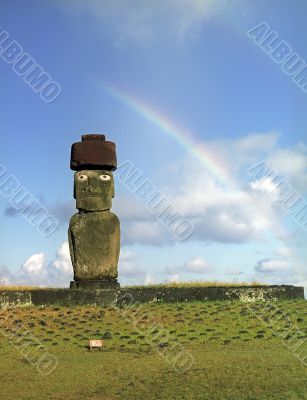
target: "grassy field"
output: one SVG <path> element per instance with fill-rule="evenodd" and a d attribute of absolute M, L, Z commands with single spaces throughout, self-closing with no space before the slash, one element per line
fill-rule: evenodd
<path fill-rule="evenodd" d="M 189 399 L 214 400 L 218 399 L 249 400 L 263 399 L 290 400 L 307 399 L 307 369 L 298 353 L 307 352 L 307 303 L 303 300 L 275 302 L 270 309 L 266 303 L 221 302 L 161 304 L 149 304 L 133 308 L 115 309 L 101 309 L 92 307 L 66 308 L 25 308 L 0 310 L 0 352 L 0 380 L 1 384 L 0 399 L 42 399 L 89 400 L 106 399 Z M 89 351 L 87 347 L 89 339 L 104 339 L 104 349 Z M 51 359 L 51 364 L 40 362 L 47 354 Z M 290 348 L 301 342 L 299 351 Z M 57 368 L 52 373 L 53 362 L 58 362 Z M 38 371 L 51 373 L 46 376 Z"/>

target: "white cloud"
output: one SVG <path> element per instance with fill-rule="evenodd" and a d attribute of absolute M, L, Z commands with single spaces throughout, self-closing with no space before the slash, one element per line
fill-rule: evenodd
<path fill-rule="evenodd" d="M 1 266 L 0 269 L 0 285 L 2 286 L 11 285 L 12 283 L 12 276 L 9 270 L 5 267 Z"/>
<path fill-rule="evenodd" d="M 164 239 L 165 233 L 165 229 L 160 225 L 158 221 L 151 220 L 147 221 L 138 221 L 136 220 L 126 225 L 126 228 L 124 234 L 126 238 L 128 244 L 134 244 L 134 238 L 138 238 L 138 243 L 143 244 L 153 243 L 158 241 L 162 244 Z"/>
<path fill-rule="evenodd" d="M 69 287 L 70 280 L 73 280 L 73 269 L 71 261 L 68 242 L 66 241 L 60 245 L 55 258 L 49 262 L 46 262 L 46 256 L 42 253 L 33 254 L 24 262 L 19 270 L 15 272 L 10 272 L 6 267 L 0 267 L 0 285 L 26 285 L 46 287 Z M 145 282 L 154 282 L 154 278 L 149 275 L 144 269 L 140 268 L 136 254 L 129 250 L 122 248 L 121 250 L 118 270 L 121 283 L 126 284 L 142 284 Z"/>
<path fill-rule="evenodd" d="M 172 279 L 175 277 L 179 277 L 179 273 L 183 274 L 184 272 L 184 276 L 187 277 L 188 275 L 186 274 L 197 274 L 201 275 L 208 274 L 215 272 L 216 272 L 216 268 L 205 261 L 202 257 L 198 256 L 189 259 L 182 264 L 183 265 L 169 267 L 169 266 L 165 267 L 163 272 L 165 273 L 163 274 L 169 275 Z"/>
<path fill-rule="evenodd" d="M 280 258 L 289 258 L 294 256 L 293 251 L 294 250 L 289 247 L 284 246 L 280 248 L 279 248 L 276 250 L 275 251 L 276 256 Z"/>
<path fill-rule="evenodd" d="M 259 133 L 251 133 L 245 136 L 234 141 L 233 145 L 239 153 L 245 155 L 249 154 L 262 153 L 268 153 L 272 151 L 277 146 L 280 135 L 279 132 L 270 132 L 265 134 L 257 132 Z"/>
<path fill-rule="evenodd" d="M 120 277 L 129 278 L 141 278 L 145 276 L 145 271 L 144 271 L 139 267 L 136 255 L 132 252 L 128 250 L 124 249 L 122 249 L 120 253 L 119 266 L 118 268 Z"/>
<path fill-rule="evenodd" d="M 57 253 L 57 258 L 51 263 L 51 267 L 54 267 L 56 270 L 65 274 L 71 274 L 72 270 L 72 266 L 70 256 L 70 254 L 68 242 L 64 242 L 60 247 Z"/>
<path fill-rule="evenodd" d="M 43 269 L 45 261 L 45 255 L 42 253 L 31 255 L 21 267 L 21 272 L 25 274 L 34 275 L 41 274 L 43 271 Z"/>
<path fill-rule="evenodd" d="M 190 259 L 185 262 L 184 267 L 186 271 L 187 272 L 199 274 L 208 273 L 214 272 L 215 270 L 212 266 L 208 265 L 206 261 L 201 257 L 195 257 Z"/>
<path fill-rule="evenodd" d="M 255 164 L 258 159 L 267 159 L 267 157 L 278 149 L 278 141 L 280 138 L 280 133 L 276 131 L 270 131 L 268 132 L 253 132 L 235 139 L 230 139 L 220 138 L 208 143 L 208 142 L 204 144 L 204 148 L 208 150 L 209 152 L 214 154 L 214 158 L 219 160 L 223 164 L 225 169 L 230 172 L 233 176 L 245 165 L 249 163 Z"/>
<path fill-rule="evenodd" d="M 25 261 L 17 272 L 11 272 L 6 269 L 0 270 L 0 284 L 41 286 L 58 287 L 68 287 L 73 277 L 73 270 L 69 254 L 68 242 L 64 242 L 58 250 L 55 259 L 48 263 L 46 261 L 44 253 L 33 254 Z"/>
<path fill-rule="evenodd" d="M 269 169 L 272 173 L 268 176 L 258 179 L 253 182 L 253 188 L 260 190 L 265 190 L 271 193 L 275 191 L 276 193 L 276 188 L 279 182 L 284 181 L 295 191 L 299 192 L 303 195 L 307 193 L 306 186 L 307 188 L 307 148 L 303 143 L 299 143 L 292 148 L 276 148 L 267 155 L 265 161 Z"/>
<path fill-rule="evenodd" d="M 167 281 L 168 282 L 172 283 L 176 283 L 180 281 L 180 277 L 179 274 L 173 274 L 171 275 L 170 275 Z"/>
<path fill-rule="evenodd" d="M 251 182 L 251 188 L 256 191 L 262 192 L 266 192 L 268 194 L 272 194 L 273 196 L 275 191 L 276 193 L 276 183 L 274 183 L 274 178 L 268 177 L 264 177 L 262 178 Z M 277 199 L 277 194 L 276 197 Z"/>
<path fill-rule="evenodd" d="M 244 274 L 244 270 L 243 272 L 242 269 L 234 267 L 228 267 L 230 268 L 225 268 L 227 269 L 223 272 L 227 275 L 234 276 L 242 275 Z"/>
<path fill-rule="evenodd" d="M 272 196 L 270 192 L 274 187 L 270 179 L 255 179 L 248 174 L 247 170 L 267 157 L 269 166 L 272 160 L 281 157 L 278 142 L 279 134 L 275 132 L 266 133 L 253 133 L 239 139 L 229 140 L 216 140 L 212 142 L 203 142 L 202 146 L 228 173 L 232 180 L 232 185 L 224 185 L 220 183 L 219 176 L 213 174 L 197 159 L 190 157 L 169 167 L 170 173 L 166 170 L 163 177 L 163 183 L 160 187 L 158 182 L 154 182 L 158 189 L 184 217 L 194 225 L 194 234 L 187 240 L 227 243 L 244 243 L 254 241 L 263 242 L 273 237 L 283 240 L 291 238 L 298 226 L 291 228 L 283 223 L 287 213 L 281 209 L 277 196 Z M 169 245 L 175 243 L 174 235 L 152 214 L 148 211 L 143 203 L 137 200 L 131 194 L 114 202 L 114 210 L 119 216 L 122 224 L 123 244 L 145 244 L 157 246 Z M 307 172 L 304 167 L 307 157 L 304 146 L 298 145 L 288 150 L 292 154 L 298 153 L 300 159 L 305 157 L 305 161 L 296 164 L 300 165 L 295 170 L 302 181 L 307 180 Z M 292 164 L 286 157 L 285 164 Z M 293 174 L 293 167 L 289 167 L 289 171 Z M 284 172 L 288 166 L 283 167 Z"/>
<path fill-rule="evenodd" d="M 148 283 L 154 283 L 154 278 L 147 272 L 145 268 L 140 268 L 140 263 L 137 256 L 133 251 L 129 250 L 123 247 L 121 249 L 118 268 L 119 280 L 121 285 L 134 285 Z"/>
<path fill-rule="evenodd" d="M 254 268 L 255 274 L 252 280 L 259 281 L 271 284 L 284 284 L 300 286 L 306 286 L 307 278 L 307 271 L 304 264 L 297 255 L 293 253 L 292 249 L 288 248 L 282 248 L 275 251 L 276 257 L 269 257 L 258 261 Z"/>
<path fill-rule="evenodd" d="M 85 16 L 91 19 L 91 27 L 93 27 L 99 32 L 110 32 L 116 43 L 131 42 L 135 42 L 141 44 L 147 44 L 155 39 L 157 36 L 161 37 L 173 36 L 180 40 L 195 35 L 201 28 L 203 23 L 209 19 L 219 15 L 227 15 L 238 0 L 135 0 L 65 0 L 60 2 L 53 0 L 53 4 L 65 12 L 71 17 L 80 18 Z"/>
<path fill-rule="evenodd" d="M 307 186 L 307 148 L 304 144 L 300 143 L 292 148 L 278 149 L 270 155 L 268 159 L 268 163 L 272 169 L 276 170 L 280 176 L 288 180 L 295 190 L 302 192 L 302 194 L 307 192 L 306 188 Z"/>
<path fill-rule="evenodd" d="M 151 274 L 147 273 L 145 278 L 144 281 L 144 285 L 148 285 L 155 284 L 156 282 L 156 281 L 152 276 Z"/>
<path fill-rule="evenodd" d="M 290 267 L 287 261 L 283 259 L 271 258 L 267 258 L 262 260 L 258 261 L 255 267 L 255 270 L 260 273 L 274 274 L 278 274 L 288 272 L 290 271 Z"/>

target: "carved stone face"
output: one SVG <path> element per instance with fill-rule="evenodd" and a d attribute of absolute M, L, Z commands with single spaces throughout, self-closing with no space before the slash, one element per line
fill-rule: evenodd
<path fill-rule="evenodd" d="M 109 210 L 112 205 L 112 199 L 114 196 L 114 181 L 112 172 L 107 170 L 82 170 L 74 173 L 74 197 L 76 200 L 76 206 L 79 210 L 88 211 L 98 211 Z"/>

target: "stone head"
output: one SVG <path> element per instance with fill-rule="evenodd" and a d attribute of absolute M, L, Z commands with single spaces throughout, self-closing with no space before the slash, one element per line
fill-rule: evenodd
<path fill-rule="evenodd" d="M 86 211 L 100 211 L 109 210 L 112 205 L 112 199 L 114 196 L 114 180 L 112 172 L 108 170 L 91 170 L 81 170 L 74 173 L 74 197 L 76 200 L 76 206 L 79 210 Z"/>

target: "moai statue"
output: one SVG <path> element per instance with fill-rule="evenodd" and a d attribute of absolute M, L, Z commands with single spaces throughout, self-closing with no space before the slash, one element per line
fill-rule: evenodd
<path fill-rule="evenodd" d="M 114 194 L 114 185 L 113 172 L 117 166 L 115 142 L 105 141 L 105 135 L 90 134 L 82 136 L 82 142 L 73 143 L 71 150 L 71 161 L 70 166 L 72 170 L 76 171 L 74 175 L 74 196 L 78 213 L 71 217 L 68 233 L 70 253 L 74 271 L 74 281 L 70 283 L 70 288 L 115 288 L 120 286 L 117 280 L 118 274 L 117 270 L 120 247 L 120 225 L 118 217 L 110 211 Z"/>

